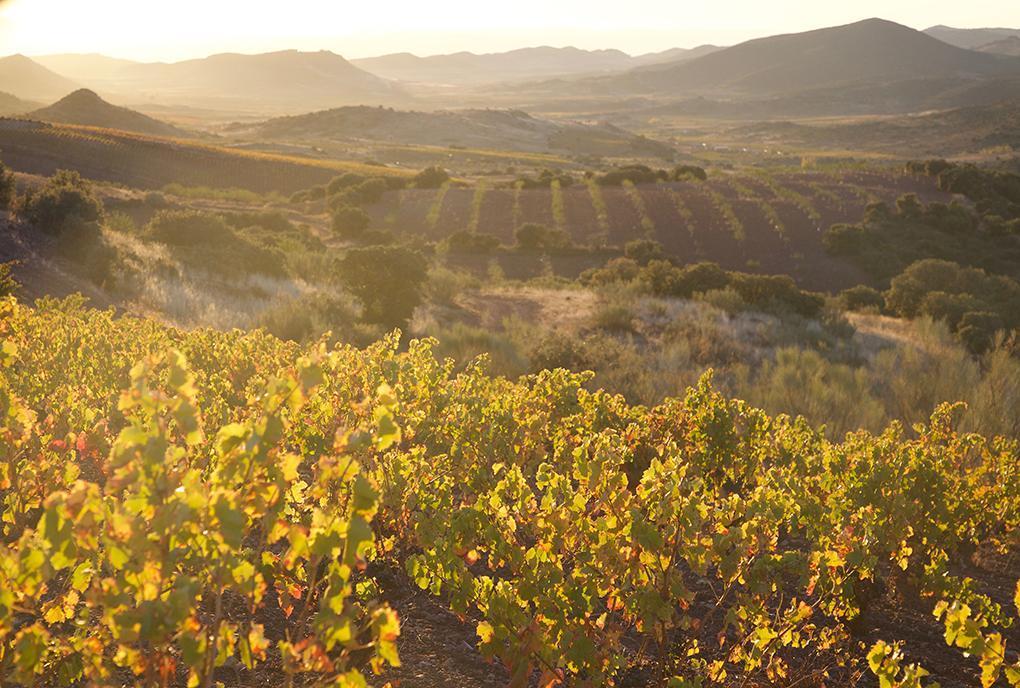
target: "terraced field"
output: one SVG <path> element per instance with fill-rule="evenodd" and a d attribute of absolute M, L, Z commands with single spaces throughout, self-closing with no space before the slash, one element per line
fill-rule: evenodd
<path fill-rule="evenodd" d="M 792 275 L 807 289 L 837 289 L 867 281 L 853 266 L 828 256 L 821 242 L 824 231 L 834 223 L 859 221 L 867 204 L 877 199 L 892 202 L 904 193 L 916 193 L 924 202 L 948 201 L 952 198 L 936 188 L 931 179 L 881 171 L 835 173 L 800 172 L 717 176 L 704 183 L 692 182 L 665 183 L 632 187 L 590 187 L 581 183 L 559 191 L 560 200 L 548 189 L 485 189 L 407 190 L 387 195 L 372 211 L 375 222 L 399 233 L 439 240 L 458 230 L 476 229 L 496 235 L 505 245 L 513 245 L 515 228 L 532 221 L 550 226 L 561 225 L 579 245 L 597 245 L 599 236 L 607 235 L 607 245 L 619 247 L 631 240 L 649 237 L 661 242 L 668 253 L 684 263 L 711 259 L 726 268 Z M 569 277 L 605 260 L 602 252 L 552 256 L 548 265 L 529 257 L 501 254 L 492 257 L 462 256 L 454 260 L 465 265 L 484 267 L 496 259 L 508 275 L 524 277 L 550 269 Z"/>

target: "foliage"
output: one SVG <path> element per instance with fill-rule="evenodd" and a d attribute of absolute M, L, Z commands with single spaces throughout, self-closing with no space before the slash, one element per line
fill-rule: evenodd
<path fill-rule="evenodd" d="M 872 287 L 865 285 L 857 285 L 841 292 L 839 296 L 840 304 L 844 310 L 849 311 L 876 310 L 880 311 L 884 308 L 885 300 L 882 293 Z"/>
<path fill-rule="evenodd" d="M 0 161 L 0 210 L 9 210 L 13 205 L 15 200 L 17 188 L 14 174 Z"/>
<path fill-rule="evenodd" d="M 336 236 L 345 239 L 358 239 L 369 227 L 371 220 L 367 213 L 361 209 L 350 205 L 342 205 L 332 210 L 331 229 Z"/>
<path fill-rule="evenodd" d="M 421 291 L 427 276 L 427 263 L 420 253 L 402 247 L 376 246 L 350 250 L 337 264 L 337 276 L 340 282 L 362 302 L 364 308 L 362 316 L 366 321 L 391 326 L 401 326 L 406 324 L 421 301 Z"/>
<path fill-rule="evenodd" d="M 535 223 L 526 223 L 515 231 L 516 246 L 521 250 L 532 251 L 554 251 L 569 248 L 572 244 L 570 237 L 564 230 Z"/>
<path fill-rule="evenodd" d="M 26 192 L 18 208 L 18 213 L 37 228 L 49 234 L 60 235 L 66 226 L 76 222 L 92 223 L 101 221 L 104 214 L 102 203 L 94 194 L 91 184 L 76 172 L 61 170 L 51 177 L 42 188 Z"/>
<path fill-rule="evenodd" d="M 16 280 L 13 274 L 13 269 L 17 263 L 8 262 L 0 263 L 0 298 L 4 298 L 16 294 L 20 290 L 20 285 Z"/>
<path fill-rule="evenodd" d="M 412 342 L 400 353 L 395 336 L 366 350 L 287 344 L 261 333 L 186 332 L 58 302 L 36 310 L 5 301 L 0 392 L 4 410 L 0 443 L 0 655 L 5 681 L 17 685 L 133 683 L 211 685 L 227 662 L 276 673 L 276 685 L 365 685 L 365 673 L 399 661 L 397 616 L 382 602 L 368 563 L 402 567 L 409 580 L 476 626 L 479 650 L 507 665 L 513 685 L 614 685 L 637 673 L 652 686 L 709 685 L 732 677 L 772 685 L 824 661 L 836 683 L 870 667 L 885 685 L 913 685 L 923 672 L 907 665 L 897 637 L 863 651 L 849 631 L 875 601 L 871 586 L 894 586 L 906 604 L 933 606 L 951 644 L 982 673 L 982 684 L 1020 685 L 1020 667 L 1002 632 L 1016 620 L 1016 610 L 991 599 L 958 571 L 977 545 L 1004 551 L 1020 529 L 1020 466 L 1017 442 L 958 432 L 953 405 L 941 405 L 911 437 L 900 426 L 830 442 L 800 419 L 772 416 L 716 392 L 710 377 L 654 408 L 628 406 L 620 397 L 584 389 L 590 375 L 548 369 L 513 382 L 435 360 L 429 342 Z M 569 340 L 550 345 L 550 360 L 573 357 Z"/>
<path fill-rule="evenodd" d="M 444 242 L 447 248 L 451 253 L 466 254 L 472 254 L 479 253 L 483 254 L 490 253 L 501 246 L 499 238 L 489 233 L 465 230 L 460 230 L 449 235 Z"/>
<path fill-rule="evenodd" d="M 412 185 L 416 188 L 423 189 L 437 189 L 450 181 L 450 176 L 448 172 L 442 168 L 437 166 L 433 166 L 424 169 L 415 175 L 411 181 Z"/>

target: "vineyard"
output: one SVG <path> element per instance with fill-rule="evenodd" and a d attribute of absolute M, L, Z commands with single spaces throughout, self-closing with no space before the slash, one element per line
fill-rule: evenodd
<path fill-rule="evenodd" d="M 455 232 L 467 229 L 493 234 L 508 246 L 514 243 L 514 231 L 527 222 L 565 229 L 577 244 L 621 246 L 634 239 L 651 238 L 660 242 L 669 254 L 687 263 L 710 259 L 728 269 L 743 270 L 753 261 L 765 273 L 794 275 L 802 285 L 816 289 L 838 289 L 859 284 L 865 278 L 853 267 L 826 254 L 822 242 L 823 231 L 835 223 L 857 221 L 871 201 L 893 202 L 902 194 L 915 193 L 927 202 L 950 200 L 928 180 L 908 175 L 878 172 L 823 173 L 797 172 L 715 177 L 704 183 L 686 182 L 604 187 L 593 182 L 540 189 L 461 188 L 445 186 L 437 190 L 410 190 L 389 194 L 370 211 L 376 223 L 397 232 L 439 241 Z M 602 256 L 552 256 L 557 271 L 572 277 L 602 261 Z M 535 260 L 506 254 L 497 258 L 507 276 L 532 277 L 539 268 Z M 470 267 L 471 260 L 460 256 L 459 261 Z"/>
<path fill-rule="evenodd" d="M 74 169 L 91 179 L 125 184 L 135 188 L 158 189 L 173 182 L 184 186 L 235 187 L 259 193 L 277 192 L 288 194 L 328 181 L 339 174 L 350 172 L 379 176 L 411 174 L 403 171 L 355 163 L 288 156 L 235 149 L 195 141 L 145 135 L 85 126 L 48 124 L 18 120 L 0 120 L 0 147 L 5 163 L 20 171 L 33 174 L 50 175 L 59 169 Z"/>
<path fill-rule="evenodd" d="M 3 685 L 290 686 L 440 685 L 442 679 L 417 671 L 405 643 L 424 642 L 413 621 L 396 613 L 402 584 L 451 612 L 470 632 L 470 651 L 492 661 L 490 673 L 512 686 L 711 686 L 880 685 L 886 687 L 1020 685 L 1020 566 L 1020 448 L 1016 440 L 959 434 L 951 404 L 935 410 L 927 427 L 852 434 L 835 444 L 797 418 L 773 417 L 714 392 L 709 375 L 683 397 L 646 409 L 587 387 L 588 375 L 551 370 L 515 381 L 488 376 L 477 364 L 459 372 L 433 356 L 429 341 L 400 346 L 396 336 L 365 349 L 287 344 L 260 332 L 179 331 L 154 322 L 86 309 L 73 300 L 26 307 L 8 299 L 0 303 L 0 671 Z M 473 222 L 469 194 L 462 221 Z M 604 190 L 611 215 L 617 195 Z"/>

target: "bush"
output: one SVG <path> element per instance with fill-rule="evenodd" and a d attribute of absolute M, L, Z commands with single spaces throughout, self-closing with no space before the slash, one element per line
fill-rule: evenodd
<path fill-rule="evenodd" d="M 221 216 L 193 210 L 165 210 L 158 213 L 149 223 L 146 232 L 151 239 L 168 245 L 179 246 L 206 245 L 222 245 L 231 243 L 237 239 L 236 234 Z"/>
<path fill-rule="evenodd" d="M 60 170 L 40 189 L 28 192 L 22 202 L 19 212 L 26 220 L 42 231 L 55 235 L 61 234 L 66 223 L 75 220 L 88 223 L 101 221 L 104 213 L 102 203 L 94 194 L 91 184 L 82 178 L 78 172 Z"/>
<path fill-rule="evenodd" d="M 412 182 L 414 187 L 420 189 L 437 189 L 450 180 L 450 176 L 447 171 L 438 166 L 434 166 L 423 169 L 413 178 Z"/>
<path fill-rule="evenodd" d="M 631 165 L 614 170 L 596 178 L 597 183 L 603 186 L 621 186 L 625 180 L 635 184 L 649 184 L 668 179 L 669 174 L 661 170 L 655 170 L 643 165 Z"/>
<path fill-rule="evenodd" d="M 639 239 L 627 243 L 624 248 L 624 253 L 625 257 L 632 259 L 642 266 L 647 264 L 652 260 L 661 259 L 665 256 L 662 244 L 656 241 L 647 239 Z"/>
<path fill-rule="evenodd" d="M 707 173 L 703 168 L 693 165 L 681 165 L 674 168 L 669 177 L 674 181 L 696 180 L 703 181 L 707 181 Z"/>
<path fill-rule="evenodd" d="M 255 227 L 282 234 L 297 232 L 296 228 L 283 213 L 277 211 L 273 212 L 249 212 L 227 213 L 223 215 L 224 221 L 230 226 L 236 229 Z"/>
<path fill-rule="evenodd" d="M 572 335 L 559 332 L 552 332 L 541 338 L 528 353 L 532 371 L 537 372 L 544 370 L 560 368 L 575 371 L 586 370 L 592 368 L 592 357 L 584 343 Z"/>
<path fill-rule="evenodd" d="M 533 223 L 526 223 L 515 231 L 515 238 L 517 247 L 522 250 L 554 250 L 567 248 L 572 245 L 570 237 L 564 230 L 556 228 L 550 228 L 544 225 Z"/>
<path fill-rule="evenodd" d="M 371 220 L 367 213 L 358 208 L 346 205 L 336 208 L 333 212 L 331 226 L 333 233 L 340 238 L 349 239 L 356 239 L 364 234 L 370 225 Z"/>
<path fill-rule="evenodd" d="M 865 285 L 859 285 L 843 291 L 839 296 L 840 305 L 843 310 L 850 311 L 876 310 L 881 311 L 884 306 L 884 298 L 878 290 Z"/>
<path fill-rule="evenodd" d="M 501 242 L 495 235 L 484 232 L 474 232 L 466 230 L 460 230 L 448 236 L 444 242 L 449 252 L 467 254 L 480 253 L 490 253 L 501 246 Z"/>
<path fill-rule="evenodd" d="M 958 329 L 958 335 L 961 341 L 971 353 L 978 355 L 986 353 L 992 348 L 998 334 L 1005 329 L 1004 321 L 997 313 L 979 311 L 965 313 L 960 319 Z"/>
<path fill-rule="evenodd" d="M 421 290 L 427 275 L 427 262 L 420 253 L 399 247 L 367 247 L 350 250 L 337 264 L 338 280 L 353 293 L 363 304 L 362 318 L 368 322 L 391 326 L 405 326 L 421 301 Z"/>
<path fill-rule="evenodd" d="M 16 263 L 12 262 L 0 263 L 0 297 L 5 297 L 13 295 L 20 289 L 20 285 L 13 276 L 13 269 Z"/>

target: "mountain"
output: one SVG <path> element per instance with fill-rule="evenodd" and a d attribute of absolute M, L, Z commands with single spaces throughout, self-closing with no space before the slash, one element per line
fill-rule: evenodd
<path fill-rule="evenodd" d="M 849 25 L 754 40 L 689 61 L 640 68 L 619 76 L 588 80 L 582 88 L 617 93 L 651 93 L 671 95 L 720 94 L 754 96 L 790 94 L 813 89 L 865 83 L 890 83 L 904 80 L 1020 76 L 1020 59 L 988 54 L 957 48 L 923 33 L 889 21 L 871 19 Z"/>
<path fill-rule="evenodd" d="M 0 91 L 9 93 L 19 98 L 46 101 L 58 98 L 77 88 L 76 84 L 68 79 L 53 72 L 23 55 L 18 54 L 0 59 Z"/>
<path fill-rule="evenodd" d="M 352 104 L 397 104 L 405 101 L 407 97 L 396 85 L 356 67 L 339 55 L 327 51 L 306 52 L 289 51 L 250 55 L 230 53 L 173 63 L 123 63 L 105 58 L 93 59 L 102 78 L 90 79 L 106 93 L 130 97 L 136 101 L 202 107 L 267 111 L 300 112 L 311 109 Z M 50 62 L 60 64 L 63 59 Z"/>
<path fill-rule="evenodd" d="M 259 141 L 269 140 L 299 142 L 319 141 L 372 142 L 542 152 L 552 150 L 591 155 L 646 155 L 671 158 L 673 151 L 669 146 L 631 133 L 612 125 L 554 121 L 534 117 L 518 110 L 474 109 L 427 112 L 403 111 L 377 107 L 346 107 L 296 116 L 277 118 L 253 125 L 240 124 L 230 127 L 229 134 Z"/>
<path fill-rule="evenodd" d="M 620 50 L 602 50 L 588 51 L 572 47 L 558 48 L 543 46 L 515 50 L 501 53 L 479 54 L 467 52 L 421 57 L 406 52 L 352 61 L 355 65 L 381 77 L 408 82 L 464 85 L 535 79 L 555 76 L 623 70 L 633 66 L 633 58 Z"/>
<path fill-rule="evenodd" d="M 995 28 L 962 29 L 941 25 L 928 28 L 923 33 L 955 46 L 967 49 L 975 49 L 1012 36 L 1020 36 L 1020 29 Z"/>
<path fill-rule="evenodd" d="M 1020 57 L 1020 36 L 1012 36 L 978 47 L 977 50 L 981 52 L 1005 55 Z"/>
<path fill-rule="evenodd" d="M 120 73 L 125 69 L 138 63 L 127 60 L 113 58 L 94 53 L 92 54 L 62 54 L 39 56 L 32 58 L 35 62 L 58 74 L 88 86 L 99 85 L 111 81 L 115 81 Z"/>
<path fill-rule="evenodd" d="M 153 135 L 173 137 L 186 136 L 187 133 L 173 126 L 132 110 L 110 104 L 88 89 L 79 89 L 50 106 L 28 113 L 27 118 L 46 122 L 92 126 Z"/>

